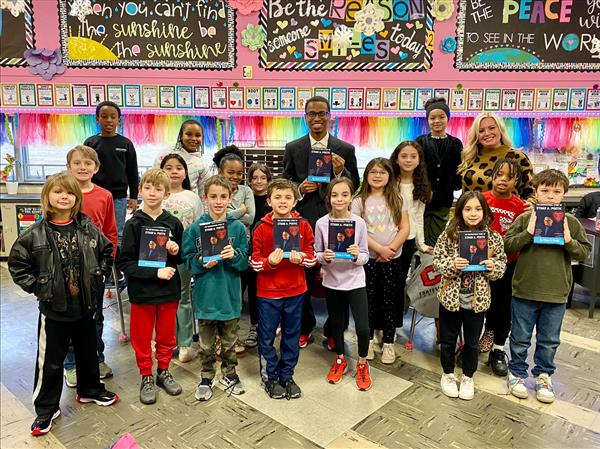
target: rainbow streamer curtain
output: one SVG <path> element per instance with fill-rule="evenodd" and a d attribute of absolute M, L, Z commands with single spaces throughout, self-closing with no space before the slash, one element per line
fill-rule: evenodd
<path fill-rule="evenodd" d="M 228 142 L 236 142 L 247 146 L 282 146 L 288 142 L 304 135 L 309 131 L 302 117 L 237 116 L 226 119 L 204 116 L 159 115 L 148 114 L 127 114 L 122 117 L 121 132 L 137 145 L 150 144 L 158 145 L 175 144 L 182 121 L 192 118 L 198 120 L 204 127 L 204 148 L 209 151 L 222 147 Z M 555 149 L 567 153 L 576 153 L 581 151 L 600 152 L 600 118 L 505 118 L 506 127 L 515 147 L 526 149 Z M 400 141 L 412 139 L 429 131 L 424 117 L 389 117 L 345 116 L 332 119 L 332 134 L 355 145 L 358 149 L 393 149 Z M 99 132 L 94 114 L 43 114 L 22 113 L 9 116 L 9 123 L 16 132 L 20 146 L 43 143 L 49 146 L 65 146 L 79 144 L 89 136 Z M 473 121 L 473 117 L 454 117 L 449 121 L 448 132 L 466 143 L 468 131 Z M 0 142 L 8 142 L 3 113 L 0 117 Z"/>

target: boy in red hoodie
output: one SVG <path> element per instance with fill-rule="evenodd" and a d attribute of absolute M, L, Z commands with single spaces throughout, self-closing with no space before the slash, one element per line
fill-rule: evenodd
<path fill-rule="evenodd" d="M 301 397 L 301 390 L 292 378 L 299 356 L 299 343 L 303 302 L 307 288 L 304 269 L 312 267 L 317 263 L 313 247 L 314 235 L 309 223 L 296 212 L 291 212 L 298 200 L 299 195 L 295 185 L 291 181 L 284 179 L 276 179 L 269 185 L 267 193 L 269 206 L 274 210 L 265 216 L 254 228 L 252 240 L 252 253 L 250 265 L 257 273 L 258 327 L 258 344 L 261 373 L 267 394 L 274 399 L 288 398 L 293 399 Z M 283 248 L 274 248 L 273 227 L 273 218 L 299 218 L 300 238 L 300 251 L 291 250 L 289 258 L 284 258 Z M 281 328 L 280 360 L 273 345 L 277 328 L 281 324 Z"/>

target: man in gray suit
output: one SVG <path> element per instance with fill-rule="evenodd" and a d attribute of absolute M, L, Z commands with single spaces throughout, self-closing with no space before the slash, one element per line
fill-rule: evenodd
<path fill-rule="evenodd" d="M 312 148 L 319 149 L 330 149 L 332 154 L 332 167 L 331 178 L 338 177 L 347 177 L 352 180 L 355 189 L 358 188 L 360 180 L 358 172 L 354 146 L 329 134 L 328 130 L 330 121 L 330 105 L 327 99 L 316 95 L 307 101 L 305 107 L 305 120 L 310 130 L 309 134 L 287 144 L 285 148 L 284 161 L 284 177 L 298 184 L 301 196 L 296 208 L 303 218 L 308 220 L 314 230 L 317 220 L 328 212 L 325 202 L 325 196 L 327 184 L 308 181 L 309 157 Z M 319 268 L 306 269 L 306 274 L 308 290 L 304 302 L 300 343 L 300 347 L 307 347 L 308 339 L 316 324 L 314 313 L 310 299 L 312 287 Z M 329 319 L 324 326 L 325 337 L 329 337 Z"/>

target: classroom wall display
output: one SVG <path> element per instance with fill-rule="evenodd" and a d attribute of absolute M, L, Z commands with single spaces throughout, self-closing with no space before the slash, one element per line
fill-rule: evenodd
<path fill-rule="evenodd" d="M 236 46 L 235 13 L 224 0 L 190 2 L 151 0 L 142 0 L 122 2 L 97 2 L 92 4 L 85 0 L 59 0 L 60 39 L 65 65 L 72 67 L 118 67 L 141 68 L 210 69 L 228 70 L 236 67 Z"/>
<path fill-rule="evenodd" d="M 597 38 L 600 30 L 600 3 L 595 0 L 527 0 L 459 0 L 457 36 L 457 50 L 455 56 L 455 66 L 460 70 L 490 70 L 595 71 L 600 70 L 600 42 Z"/>
<path fill-rule="evenodd" d="M 268 70 L 342 70 L 379 71 L 425 71 L 431 67 L 433 46 L 433 20 L 431 14 L 431 3 L 427 0 L 375 0 L 370 2 L 355 0 L 296 0 L 292 1 L 264 0 L 259 19 L 267 37 L 260 53 L 260 66 Z"/>
<path fill-rule="evenodd" d="M 32 8 L 32 0 L 22 0 L 18 2 L 8 1 L 0 10 L 0 66 L 26 66 L 26 61 L 23 54 L 25 50 L 34 48 L 35 43 L 33 13 Z"/>

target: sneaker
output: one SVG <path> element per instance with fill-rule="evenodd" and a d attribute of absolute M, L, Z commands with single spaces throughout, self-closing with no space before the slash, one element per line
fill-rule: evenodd
<path fill-rule="evenodd" d="M 493 346 L 494 342 L 494 332 L 491 330 L 485 330 L 482 336 L 481 337 L 479 344 L 479 352 L 481 353 L 490 352 Z"/>
<path fill-rule="evenodd" d="M 36 418 L 31 426 L 31 434 L 34 436 L 39 436 L 47 434 L 51 430 L 52 426 L 54 420 L 60 416 L 61 412 L 60 407 L 55 413 L 51 415 L 41 416 L 36 417 Z"/>
<path fill-rule="evenodd" d="M 76 401 L 82 403 L 94 403 L 101 406 L 108 406 L 112 405 L 117 402 L 119 398 L 117 394 L 109 391 L 105 390 L 92 396 L 88 397 L 81 397 L 78 393 L 76 397 Z"/>
<path fill-rule="evenodd" d="M 140 397 L 139 395 L 140 401 L 144 404 L 152 404 L 156 402 L 157 394 L 156 386 L 152 375 L 142 376 L 142 381 L 140 387 Z"/>
<path fill-rule="evenodd" d="M 214 384 L 214 379 L 202 378 L 201 382 L 197 385 L 195 392 L 195 396 L 196 400 L 201 401 L 207 401 L 211 399 L 213 395 L 213 392 L 212 388 Z"/>
<path fill-rule="evenodd" d="M 302 348 L 306 348 L 308 345 L 310 335 L 300 335 L 299 344 L 299 346 L 302 350 Z"/>
<path fill-rule="evenodd" d="M 327 381 L 332 384 L 338 384 L 342 379 L 343 375 L 347 372 L 348 368 L 347 363 L 344 357 L 338 357 L 333 363 L 329 372 L 327 376 Z"/>
<path fill-rule="evenodd" d="M 381 352 L 381 348 L 383 344 L 383 332 L 380 330 L 375 330 L 374 332 L 373 341 L 375 346 L 374 348 L 375 352 Z"/>
<path fill-rule="evenodd" d="M 555 396 L 550 375 L 546 373 L 541 373 L 536 379 L 535 385 L 536 395 L 537 400 L 544 403 L 551 403 L 555 401 Z"/>
<path fill-rule="evenodd" d="M 296 399 L 300 397 L 301 395 L 301 390 L 300 388 L 295 382 L 292 377 L 292 379 L 281 381 L 280 384 L 285 390 L 287 399 Z"/>
<path fill-rule="evenodd" d="M 251 326 L 248 335 L 245 340 L 245 346 L 248 348 L 253 348 L 257 346 L 257 337 L 258 339 L 257 330 L 257 326 L 253 325 L 255 326 Z"/>
<path fill-rule="evenodd" d="M 335 341 L 333 337 L 329 337 L 327 340 L 327 349 L 332 352 L 335 350 Z"/>
<path fill-rule="evenodd" d="M 496 376 L 505 377 L 508 373 L 507 364 L 506 360 L 507 356 L 503 350 L 495 349 L 490 352 L 487 364 L 490 366 L 493 372 Z"/>
<path fill-rule="evenodd" d="M 99 374 L 100 379 L 104 379 L 109 378 L 113 376 L 113 372 L 110 366 L 108 365 L 104 362 L 100 362 L 99 365 Z"/>
<path fill-rule="evenodd" d="M 226 387 L 226 391 L 229 390 L 231 394 L 240 395 L 245 393 L 245 389 L 239 378 L 237 374 L 230 376 L 222 376 L 219 382 Z"/>
<path fill-rule="evenodd" d="M 174 396 L 178 395 L 182 392 L 182 388 L 180 384 L 174 380 L 171 374 L 168 370 L 164 370 L 158 374 L 156 380 L 156 385 L 162 388 L 170 395 Z"/>
<path fill-rule="evenodd" d="M 76 369 L 72 369 L 68 370 L 66 369 L 65 368 L 64 373 L 65 382 L 67 386 L 72 388 L 77 386 L 77 382 Z"/>
<path fill-rule="evenodd" d="M 246 348 L 244 344 L 238 339 L 237 339 L 234 345 L 234 350 L 236 354 L 239 354 L 245 352 Z"/>
<path fill-rule="evenodd" d="M 455 398 L 459 396 L 459 392 L 454 374 L 450 373 L 451 374 L 442 374 L 440 384 L 443 393 L 448 397 Z"/>
<path fill-rule="evenodd" d="M 528 393 L 527 389 L 525 385 L 525 379 L 521 378 L 515 376 L 509 372 L 507 378 L 507 385 L 510 393 L 514 396 L 521 399 L 528 399 Z"/>
<path fill-rule="evenodd" d="M 375 353 L 374 348 L 375 344 L 373 339 L 370 339 L 369 343 L 368 352 L 366 359 L 370 361 L 375 359 Z"/>
<path fill-rule="evenodd" d="M 396 356 L 395 352 L 394 345 L 393 343 L 384 343 L 383 345 L 383 349 L 381 358 L 381 362 L 384 364 L 392 364 L 396 361 Z"/>
<path fill-rule="evenodd" d="M 179 350 L 178 359 L 181 363 L 185 363 L 190 361 L 194 359 L 196 354 L 196 351 L 190 347 L 181 347 Z"/>
<path fill-rule="evenodd" d="M 458 397 L 464 400 L 469 400 L 473 399 L 474 395 L 474 382 L 472 378 L 467 376 L 463 374 L 461 380 Z"/>
<path fill-rule="evenodd" d="M 367 363 L 363 364 L 357 363 L 356 370 L 356 382 L 357 388 L 361 391 L 367 391 L 371 388 L 372 384 L 372 380 L 371 380 L 369 364 Z"/>
<path fill-rule="evenodd" d="M 272 380 L 267 380 L 264 384 L 265 391 L 269 396 L 270 398 L 275 399 L 281 399 L 286 397 L 286 390 L 278 381 Z"/>

